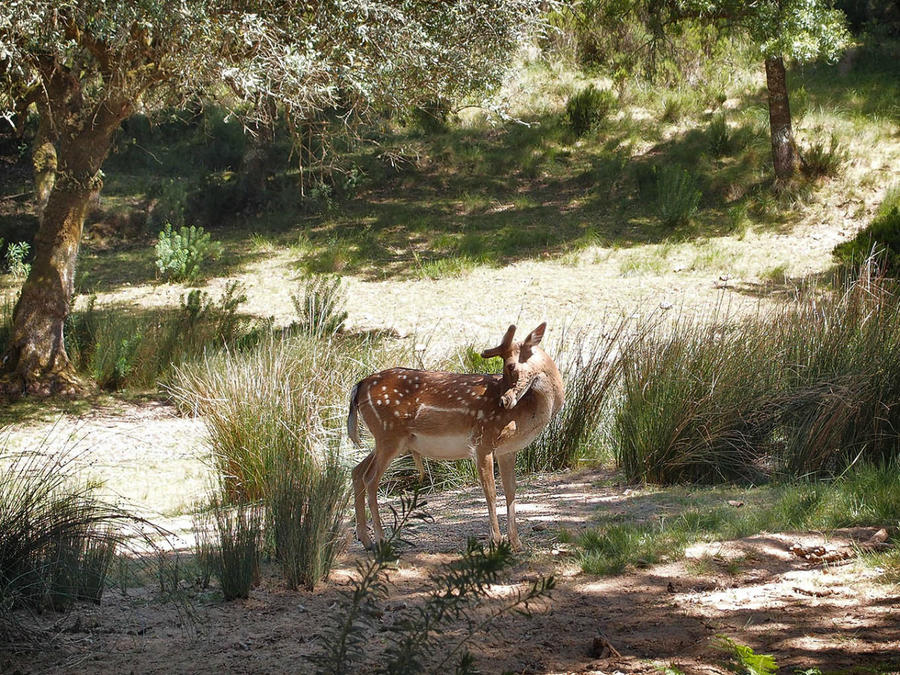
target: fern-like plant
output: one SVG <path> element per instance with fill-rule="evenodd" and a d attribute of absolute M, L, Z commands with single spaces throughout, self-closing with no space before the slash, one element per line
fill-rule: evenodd
<path fill-rule="evenodd" d="M 695 178 L 685 169 L 671 165 L 666 165 L 659 169 L 657 176 L 657 214 L 664 225 L 668 227 L 676 227 L 688 224 L 696 213 L 701 197 L 701 193 L 697 187 Z"/>

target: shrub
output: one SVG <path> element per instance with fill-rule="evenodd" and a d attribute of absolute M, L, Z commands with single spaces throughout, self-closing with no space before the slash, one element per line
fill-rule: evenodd
<path fill-rule="evenodd" d="M 833 254 L 845 269 L 851 269 L 860 265 L 876 250 L 880 251 L 875 258 L 886 274 L 894 276 L 900 275 L 900 185 L 894 185 L 887 193 L 872 222 L 851 240 L 837 245 L 833 250 Z"/>
<path fill-rule="evenodd" d="M 530 615 L 531 606 L 537 601 L 548 598 L 555 587 L 553 576 L 538 578 L 528 587 L 505 596 L 502 602 L 492 602 L 489 589 L 500 581 L 500 573 L 515 561 L 509 543 L 492 545 L 487 549 L 470 538 L 465 554 L 439 568 L 432 576 L 426 598 L 421 606 L 403 612 L 394 622 L 385 651 L 372 652 L 370 634 L 380 623 L 379 618 L 383 613 L 377 604 L 388 595 L 387 569 L 397 561 L 396 547 L 411 519 L 429 519 L 419 508 L 418 495 L 401 500 L 401 513 L 394 512 L 393 530 L 386 540 L 377 545 L 371 558 L 357 564 L 358 578 L 344 594 L 344 600 L 321 638 L 322 648 L 312 659 L 319 674 L 338 675 L 375 671 L 399 675 L 426 672 L 441 672 L 452 668 L 455 673 L 476 673 L 474 658 L 465 647 L 478 635 L 484 634 L 495 621 L 507 613 Z M 449 631 L 444 633 L 443 626 L 462 620 L 469 626 L 448 644 Z"/>
<path fill-rule="evenodd" d="M 709 148 L 712 156 L 717 158 L 725 156 L 731 152 L 733 139 L 731 131 L 728 126 L 725 115 L 721 114 L 715 116 L 708 127 L 707 131 Z"/>
<path fill-rule="evenodd" d="M 579 136 L 583 135 L 601 123 L 616 105 L 617 99 L 611 91 L 598 89 L 592 84 L 570 97 L 566 105 L 566 118 L 569 126 Z"/>
<path fill-rule="evenodd" d="M 656 187 L 657 191 L 656 202 L 657 215 L 665 226 L 670 227 L 684 226 L 690 222 L 697 210 L 702 193 L 697 188 L 695 178 L 685 169 L 672 165 L 665 165 L 658 170 L 657 175 Z"/>
<path fill-rule="evenodd" d="M 194 226 L 182 227 L 176 232 L 170 223 L 166 223 L 164 229 L 159 233 L 156 248 L 156 265 L 159 275 L 168 280 L 175 281 L 194 280 L 199 274 L 201 265 L 206 258 L 219 256 L 222 252 L 221 245 L 211 240 L 210 234 L 205 232 L 203 228 Z"/>
<path fill-rule="evenodd" d="M 298 320 L 294 325 L 307 334 L 320 337 L 334 335 L 342 330 L 348 313 L 343 309 L 346 298 L 342 287 L 341 278 L 337 276 L 314 276 L 307 277 L 302 287 L 302 294 L 295 294 L 291 296 Z"/>
<path fill-rule="evenodd" d="M 326 575 L 343 542 L 339 536 L 349 489 L 345 467 L 340 463 L 336 450 L 345 418 L 347 392 L 362 372 L 373 370 L 371 343 L 297 335 L 281 341 L 270 336 L 257 347 L 242 353 L 228 352 L 207 355 L 203 360 L 177 368 L 168 389 L 180 405 L 201 414 L 208 430 L 211 453 L 208 459 L 219 479 L 222 492 L 230 502 L 262 501 L 266 504 L 268 533 L 289 583 L 310 587 Z"/>
<path fill-rule="evenodd" d="M 816 138 L 802 154 L 802 171 L 808 178 L 813 179 L 824 177 L 834 177 L 840 174 L 849 157 L 849 153 L 847 149 L 839 140 L 836 135 L 832 132 L 827 143 L 821 138 Z"/>
<path fill-rule="evenodd" d="M 312 449 L 294 461 L 285 462 L 284 466 L 268 476 L 268 491 L 266 500 L 269 508 L 268 521 L 276 557 L 280 562 L 288 588 L 295 589 L 301 586 L 312 590 L 318 582 L 326 578 L 347 541 L 342 530 L 345 511 L 349 497 L 348 483 L 349 473 L 341 461 L 337 444 L 320 456 Z"/>

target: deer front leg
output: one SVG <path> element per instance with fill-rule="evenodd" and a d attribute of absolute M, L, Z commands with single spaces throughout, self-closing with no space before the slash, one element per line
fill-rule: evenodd
<path fill-rule="evenodd" d="M 509 540 L 513 550 L 519 551 L 523 548 L 518 536 L 516 523 L 515 504 L 516 479 L 515 472 L 515 452 L 498 456 L 497 460 L 498 464 L 507 506 L 507 527 Z"/>
<path fill-rule="evenodd" d="M 477 458 L 477 463 L 479 476 L 485 495 L 488 507 L 492 538 L 493 543 L 499 543 L 501 538 L 496 510 L 496 490 L 493 469 L 493 452 L 484 454 L 478 453 Z"/>

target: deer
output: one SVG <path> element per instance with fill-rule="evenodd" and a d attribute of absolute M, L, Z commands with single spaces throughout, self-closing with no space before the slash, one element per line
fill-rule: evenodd
<path fill-rule="evenodd" d="M 510 546 L 517 551 L 522 550 L 515 518 L 515 454 L 537 438 L 564 403 L 564 384 L 556 364 L 539 345 L 547 328 L 544 321 L 520 342 L 514 342 L 516 326 L 510 325 L 499 345 L 480 353 L 484 359 L 500 356 L 504 362 L 502 374 L 464 374 L 403 368 L 393 368 L 375 373 L 358 382 L 351 390 L 347 426 L 348 436 L 357 447 L 362 447 L 359 432 L 359 416 L 374 437 L 375 447 L 352 471 L 357 537 L 367 549 L 372 547 L 366 515 L 366 502 L 369 508 L 376 542 L 383 541 L 384 535 L 378 508 L 377 491 L 384 472 L 396 457 L 411 454 L 422 476 L 422 456 L 438 460 L 474 459 L 487 504 L 492 542 L 499 543 L 501 538 L 496 508 L 494 461 L 496 456 L 507 507 L 507 529 Z"/>

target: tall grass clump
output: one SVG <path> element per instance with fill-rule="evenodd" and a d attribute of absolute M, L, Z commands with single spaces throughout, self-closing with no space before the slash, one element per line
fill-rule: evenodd
<path fill-rule="evenodd" d="M 70 449 L 51 453 L 40 447 L 33 451 L 0 454 L 0 646 L 25 646 L 39 633 L 27 620 L 27 613 L 46 609 L 67 610 L 79 599 L 99 603 L 116 549 L 125 543 L 124 527 L 135 522 L 133 517 L 96 497 L 96 485 L 76 478 L 74 468 L 79 455 Z"/>
<path fill-rule="evenodd" d="M 630 480 L 664 483 L 752 480 L 763 473 L 760 445 L 772 432 L 767 403 L 772 384 L 772 365 L 770 354 L 760 350 L 761 328 L 752 323 L 738 327 L 720 323 L 713 316 L 711 321 L 680 320 L 670 329 L 659 328 L 642 333 L 633 343 L 622 363 L 621 398 L 613 416 L 611 429 L 617 462 Z"/>
<path fill-rule="evenodd" d="M 696 180 L 688 170 L 675 165 L 665 165 L 658 169 L 656 184 L 656 212 L 661 222 L 668 227 L 677 227 L 687 225 L 696 213 L 700 201 L 701 193 L 697 186 Z"/>
<path fill-rule="evenodd" d="M 824 299 L 802 299 L 784 316 L 773 320 L 770 328 L 779 347 L 783 366 L 780 376 L 781 392 L 777 399 L 780 431 L 779 464 L 791 475 L 810 473 L 836 473 L 859 460 L 877 463 L 890 462 L 900 455 L 900 289 L 895 281 L 885 278 L 871 259 L 855 278 L 846 284 L 841 293 Z"/>
<path fill-rule="evenodd" d="M 314 275 L 306 278 L 300 293 L 291 296 L 294 307 L 298 317 L 295 326 L 304 332 L 317 337 L 332 336 L 341 331 L 348 314 L 344 309 L 346 298 L 340 276 Z"/>
<path fill-rule="evenodd" d="M 209 433 L 209 461 L 217 475 L 221 492 L 230 503 L 261 501 L 266 507 L 266 537 L 290 585 L 311 587 L 327 574 L 343 543 L 340 533 L 349 492 L 346 468 L 337 451 L 350 388 L 377 355 L 371 344 L 347 339 L 321 339 L 303 333 L 284 339 L 268 338 L 252 351 L 211 353 L 204 360 L 178 368 L 168 389 L 179 404 L 202 415 Z"/>
<path fill-rule="evenodd" d="M 597 88 L 592 83 L 568 99 L 566 106 L 566 120 L 570 128 L 580 137 L 600 124 L 613 109 L 617 101 L 615 94 L 609 90 Z"/>
<path fill-rule="evenodd" d="M 626 342 L 624 320 L 620 320 L 614 329 L 606 336 L 589 339 L 587 334 L 571 337 L 564 333 L 559 340 L 555 351 L 562 356 L 558 362 L 565 384 L 565 404 L 537 440 L 517 455 L 517 469 L 527 471 L 554 471 L 573 467 L 581 456 L 594 449 L 594 442 L 607 412 L 608 397 L 618 380 L 619 356 Z"/>
<path fill-rule="evenodd" d="M 871 262 L 838 292 L 822 295 L 807 290 L 777 314 L 723 323 L 683 319 L 667 332 L 651 332 L 634 343 L 623 365 L 621 395 L 612 424 L 617 460 L 629 479 L 663 483 L 732 480 L 754 481 L 782 474 L 789 476 L 832 476 L 859 462 L 881 464 L 893 461 L 900 455 L 900 300 L 897 283 L 882 276 Z"/>
<path fill-rule="evenodd" d="M 207 573 L 215 576 L 219 583 L 224 599 L 229 600 L 248 597 L 250 589 L 258 579 L 263 530 L 264 510 L 259 503 L 243 503 L 231 504 L 215 494 L 210 501 L 209 508 L 197 524 L 198 556 Z"/>

